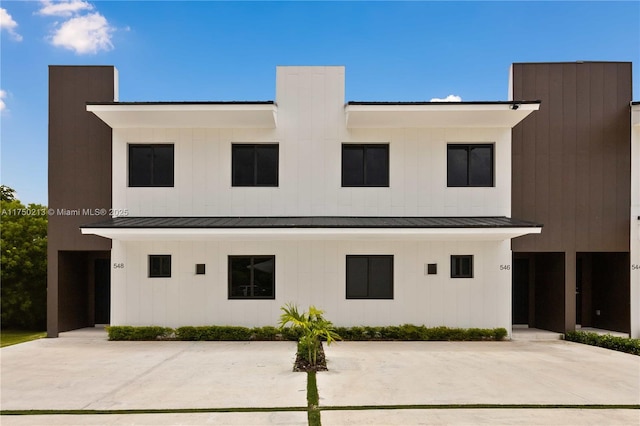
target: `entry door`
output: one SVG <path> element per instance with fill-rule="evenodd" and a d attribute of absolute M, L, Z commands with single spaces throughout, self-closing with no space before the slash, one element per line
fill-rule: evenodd
<path fill-rule="evenodd" d="M 95 285 L 95 324 L 110 324 L 110 259 L 95 259 L 95 275 L 94 279 Z"/>
<path fill-rule="evenodd" d="M 529 259 L 523 258 L 513 260 L 512 289 L 512 318 L 513 324 L 529 324 Z"/>
<path fill-rule="evenodd" d="M 582 266 L 582 258 L 577 258 L 576 261 L 576 324 L 582 324 L 582 271 L 583 273 Z"/>

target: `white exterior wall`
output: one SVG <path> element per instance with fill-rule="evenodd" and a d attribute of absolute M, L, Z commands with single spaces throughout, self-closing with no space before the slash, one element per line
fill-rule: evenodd
<path fill-rule="evenodd" d="M 127 209 L 130 216 L 511 216 L 511 128 L 439 128 L 347 129 L 344 116 L 344 67 L 279 67 L 277 74 L 277 129 L 151 128 L 113 129 L 113 209 Z M 293 302 L 304 308 L 313 303 L 339 326 L 421 324 L 431 326 L 511 328 L 511 270 L 499 266 L 511 264 L 510 241 L 400 241 L 394 241 L 302 240 L 252 241 L 225 240 L 173 241 L 113 241 L 111 261 L 125 267 L 112 270 L 111 325 L 156 325 L 176 327 L 186 325 L 276 325 L 283 304 Z M 387 254 L 394 255 L 394 300 L 346 300 L 346 254 Z M 379 143 L 390 144 L 390 186 L 385 188 L 341 188 L 341 143 Z M 495 143 L 494 188 L 447 188 L 447 142 Z M 228 255 L 276 255 L 276 300 L 228 300 Z M 127 187 L 128 143 L 173 143 L 175 147 L 175 172 L 173 188 L 131 188 Z M 231 143 L 279 143 L 279 187 L 231 187 Z M 450 258 L 452 254 L 474 254 L 474 279 L 450 279 Z M 150 254 L 172 254 L 172 278 L 148 278 L 148 258 Z M 438 263 L 438 275 L 425 275 L 426 263 Z M 206 263 L 206 275 L 195 275 L 195 263 Z"/>
<path fill-rule="evenodd" d="M 176 241 L 113 242 L 112 263 L 123 263 L 126 267 L 112 271 L 112 325 L 155 325 L 175 327 L 187 325 L 235 325 L 248 326 L 277 325 L 281 306 L 292 301 L 305 309 L 311 304 L 325 310 L 327 317 L 339 326 L 421 324 L 433 326 L 505 328 L 511 331 L 511 273 L 499 266 L 511 263 L 510 241 L 466 242 L 438 241 L 321 241 Z M 350 254 L 377 254 L 394 255 L 394 298 L 390 300 L 346 300 L 346 256 Z M 275 300 L 228 300 L 228 255 L 275 255 Z M 474 255 L 474 279 L 450 279 L 450 258 L 452 254 Z M 172 278 L 148 278 L 148 254 L 172 254 Z M 425 275 L 426 263 L 438 263 L 438 275 Z M 195 275 L 195 263 L 206 263 L 206 275 Z"/>
<path fill-rule="evenodd" d="M 277 75 L 277 129 L 113 129 L 113 209 L 128 209 L 130 216 L 497 216 L 510 216 L 511 176 L 511 128 L 346 129 L 344 108 L 344 67 L 279 67 Z M 446 188 L 446 145 L 451 142 L 495 143 L 495 188 Z M 390 143 L 390 186 L 383 188 L 341 188 L 341 143 Z M 127 183 L 127 143 L 175 143 L 175 186 L 171 188 L 128 188 Z M 231 187 L 231 144 L 273 142 L 279 143 L 279 187 Z"/>
<path fill-rule="evenodd" d="M 630 308 L 631 318 L 631 337 L 636 338 L 640 338 L 640 220 L 638 219 L 640 216 L 640 105 L 632 105 L 631 167 L 631 218 L 630 241 L 631 274 L 630 279 L 630 290 L 631 304 Z"/>

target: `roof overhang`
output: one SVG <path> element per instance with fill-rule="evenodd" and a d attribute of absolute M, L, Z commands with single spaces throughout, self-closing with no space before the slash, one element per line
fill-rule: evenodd
<path fill-rule="evenodd" d="M 534 111 L 538 110 L 540 106 L 540 101 L 508 101 L 506 102 L 423 102 L 390 103 L 384 102 L 350 102 L 345 106 L 346 116 L 346 123 L 348 128 L 418 128 L 442 127 L 506 128 L 512 128 Z"/>
<path fill-rule="evenodd" d="M 106 103 L 87 103 L 87 111 L 91 112 L 112 128 L 258 128 L 275 128 L 277 121 L 277 107 L 274 102 L 244 102 L 190 103 L 186 102 L 146 103 L 124 103 L 120 102 Z"/>
<path fill-rule="evenodd" d="M 299 218 L 254 218 L 250 217 L 238 218 L 159 218 L 147 217 L 145 218 L 114 218 L 109 221 L 81 227 L 81 233 L 101 236 L 115 240 L 132 241 L 161 240 L 174 240 L 178 241 L 191 240 L 445 240 L 468 241 L 501 241 L 529 234 L 541 233 L 542 225 L 500 217 L 494 218 Z"/>
<path fill-rule="evenodd" d="M 316 228 L 310 229 L 266 229 L 262 228 L 222 229 L 177 228 L 171 229 L 152 229 L 142 228 L 125 229 L 81 228 L 82 234 L 91 234 L 115 240 L 134 241 L 160 240 L 164 241 L 205 240 L 412 240 L 500 241 L 506 240 L 529 234 L 536 234 L 541 232 L 541 228 L 504 228 L 482 229 L 383 229 L 375 228 L 355 229 Z"/>
<path fill-rule="evenodd" d="M 640 126 L 640 102 L 632 102 L 631 105 L 632 116 L 631 120 L 632 126 Z"/>

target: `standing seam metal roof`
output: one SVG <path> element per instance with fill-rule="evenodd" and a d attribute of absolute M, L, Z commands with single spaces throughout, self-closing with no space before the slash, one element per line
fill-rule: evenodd
<path fill-rule="evenodd" d="M 493 217 L 368 217 L 307 216 L 303 217 L 119 217 L 96 223 L 81 226 L 81 228 L 208 228 L 507 228 L 542 227 L 541 224 L 501 216 Z"/>

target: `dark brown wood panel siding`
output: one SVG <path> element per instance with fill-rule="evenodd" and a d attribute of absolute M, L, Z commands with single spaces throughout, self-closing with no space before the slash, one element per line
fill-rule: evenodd
<path fill-rule="evenodd" d="M 93 114 L 86 111 L 86 101 L 114 101 L 114 68 L 107 66 L 51 66 L 49 74 L 49 166 L 48 171 L 49 193 L 49 208 L 75 210 L 103 208 L 107 209 L 111 208 L 111 129 Z M 96 219 L 80 215 L 68 216 L 56 214 L 49 217 L 49 245 L 57 246 L 57 250 L 99 250 L 110 249 L 110 240 L 95 236 L 84 236 L 80 233 L 79 226 Z"/>
<path fill-rule="evenodd" d="M 615 62 L 587 62 L 583 63 L 551 63 L 513 64 L 513 99 L 541 99 L 541 108 L 513 129 L 512 198 L 512 216 L 545 224 L 542 233 L 514 239 L 512 243 L 513 250 L 519 252 L 548 251 L 622 252 L 629 250 L 630 166 L 630 137 L 631 63 Z"/>
<path fill-rule="evenodd" d="M 62 251 L 107 251 L 111 249 L 111 241 L 102 237 L 82 235 L 79 228 L 83 224 L 94 222 L 108 217 L 82 215 L 83 209 L 109 209 L 111 205 L 111 129 L 94 115 L 86 110 L 86 101 L 114 101 L 115 68 L 111 66 L 50 66 L 49 71 L 49 101 L 48 192 L 49 206 L 55 213 L 48 218 L 48 266 L 47 327 L 49 336 L 54 337 L 60 331 L 87 324 L 86 314 L 78 314 L 86 309 L 86 289 L 76 274 L 69 271 L 75 268 L 80 269 L 85 268 L 85 256 L 58 255 Z M 62 210 L 79 211 L 78 215 L 59 214 Z M 64 264 L 58 265 L 59 259 L 63 259 Z M 75 306 L 81 300 L 81 306 Z"/>

